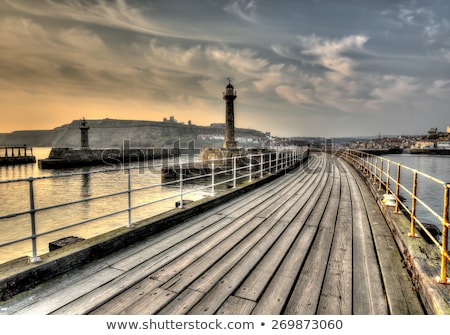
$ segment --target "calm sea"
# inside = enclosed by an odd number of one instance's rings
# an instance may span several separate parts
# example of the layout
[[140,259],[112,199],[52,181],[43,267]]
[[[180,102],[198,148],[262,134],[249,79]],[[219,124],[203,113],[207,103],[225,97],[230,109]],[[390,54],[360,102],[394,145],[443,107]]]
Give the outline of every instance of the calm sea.
[[[81,174],[56,178],[46,178],[34,181],[35,208],[42,208],[59,204],[123,191],[127,189],[128,179],[126,171],[108,172],[113,166],[103,166],[58,170],[40,170],[37,164],[0,167],[0,180],[15,180],[24,178],[60,175],[83,172],[97,172],[89,174]],[[126,194],[57,208],[36,213],[37,233],[96,217],[127,208],[129,199]],[[131,181],[133,189],[151,185],[155,187],[132,193],[132,206],[150,202],[159,198],[177,194],[179,190],[177,183],[171,186],[156,186],[160,181],[159,169],[152,166],[163,163],[155,160],[154,165],[150,162],[131,163],[140,169],[132,170]],[[89,238],[110,230],[127,225],[128,215],[126,212],[38,238],[38,250],[40,254],[48,251],[48,243],[60,238],[73,235],[83,238]],[[443,181],[450,181],[450,156],[435,156],[403,154],[399,155],[387,155],[383,157],[421,171]],[[0,184],[0,216],[30,210],[29,194],[29,182],[25,182]],[[31,235],[30,215],[26,214],[6,219],[0,220],[0,244]],[[443,187],[419,176],[418,195],[440,215],[442,215],[443,197]],[[133,222],[173,209],[178,197],[161,202],[132,211]],[[24,241],[1,249],[0,263],[22,256],[31,256],[31,241]],[[419,204],[418,215],[423,222],[435,223],[438,227],[440,223]],[[185,199],[197,200],[209,195],[209,189],[185,195]],[[34,148],[33,152],[37,159],[47,158],[51,148]],[[402,183],[412,186],[412,173],[405,171],[402,175]],[[410,199],[406,196],[405,204],[410,208]],[[395,169],[390,172],[395,176]]]
[[[435,178],[445,183],[450,182],[450,155],[425,155],[403,154],[397,155],[385,155],[384,158],[400,163],[413,169],[417,170]],[[417,191],[418,197],[424,201],[429,206],[438,214],[442,216],[443,212],[444,187],[440,184],[433,181],[419,174],[418,176]],[[417,215],[422,222],[435,224],[441,229],[441,223],[434,215],[430,213],[419,203],[417,209]],[[413,187],[413,172],[406,170],[402,170],[401,175],[401,183],[407,186],[410,191]],[[406,199],[404,203],[411,209],[411,199],[405,191],[400,192]],[[396,171],[392,170],[391,174],[396,177]]]

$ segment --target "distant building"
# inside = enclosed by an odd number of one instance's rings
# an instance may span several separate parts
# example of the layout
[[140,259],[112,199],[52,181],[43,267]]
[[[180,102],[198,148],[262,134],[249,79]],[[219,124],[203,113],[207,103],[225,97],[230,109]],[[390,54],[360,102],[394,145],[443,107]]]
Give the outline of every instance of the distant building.
[[174,116],[170,116],[170,117],[168,120],[165,116],[163,119],[163,122],[166,123],[170,123],[174,124],[178,123],[176,119],[175,120]]
[[435,142],[431,141],[417,141],[414,146],[415,149],[427,149],[434,148],[435,144]]
[[450,141],[437,141],[436,143],[436,147],[439,149],[450,149]]

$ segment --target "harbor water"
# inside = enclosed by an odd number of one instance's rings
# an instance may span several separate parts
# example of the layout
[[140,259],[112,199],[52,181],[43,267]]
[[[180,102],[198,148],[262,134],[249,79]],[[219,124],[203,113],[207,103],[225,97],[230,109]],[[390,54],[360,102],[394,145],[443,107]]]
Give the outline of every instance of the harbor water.
[[[128,208],[128,165],[107,165],[56,170],[38,169],[38,163],[0,167],[0,181],[14,180],[61,175],[57,178],[41,178],[33,181],[34,207],[40,209],[66,203],[125,191],[123,194],[35,212],[37,234],[49,231],[59,227],[66,226]],[[130,163],[131,171],[131,188],[135,190],[153,185],[153,187],[133,192],[131,198],[131,206],[137,206],[172,196],[172,198],[133,210],[131,214],[132,223],[174,209],[178,200],[179,184],[161,186],[160,168],[162,160],[136,162]],[[74,236],[87,239],[120,227],[126,227],[128,223],[128,211],[39,237],[37,246],[38,254],[46,253],[50,242],[69,236]],[[0,183],[0,217],[30,210],[30,199],[29,180],[18,182]],[[0,244],[26,237],[31,235],[31,219],[29,213],[0,220]],[[0,255],[0,264],[19,257],[31,256],[31,240],[25,241],[2,247]],[[209,195],[209,189],[188,193],[184,198],[195,201]],[[37,161],[48,157],[51,148],[34,148],[33,152]],[[200,186],[187,184],[183,187],[185,192]]]
[[[431,155],[409,154],[398,154],[394,155],[384,155],[385,158],[421,172],[437,179],[445,183],[450,182],[450,155]],[[417,182],[417,197],[422,200],[437,214],[443,216],[444,196],[444,188],[442,184],[438,183],[418,173]],[[417,204],[416,215],[422,223],[434,224],[442,231],[441,222],[435,215],[427,210],[419,201]],[[400,183],[404,185],[411,191],[413,188],[413,172],[402,168],[401,179]],[[404,199],[404,204],[411,210],[411,198],[406,192],[401,190],[400,194]],[[395,177],[397,171],[391,170],[390,174]],[[393,188],[394,184],[389,187]],[[395,166],[390,168],[395,169]]]

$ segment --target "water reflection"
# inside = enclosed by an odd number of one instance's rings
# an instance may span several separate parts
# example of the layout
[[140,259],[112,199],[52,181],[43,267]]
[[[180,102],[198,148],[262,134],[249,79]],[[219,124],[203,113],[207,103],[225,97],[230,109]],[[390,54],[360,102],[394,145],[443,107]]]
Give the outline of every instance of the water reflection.
[[[80,198],[82,199],[86,199],[90,197],[90,175],[88,174],[83,174],[79,177],[81,177],[81,187]],[[83,220],[87,220],[89,212],[90,202],[83,202],[81,211],[80,215]],[[88,171],[83,171],[86,172]]]

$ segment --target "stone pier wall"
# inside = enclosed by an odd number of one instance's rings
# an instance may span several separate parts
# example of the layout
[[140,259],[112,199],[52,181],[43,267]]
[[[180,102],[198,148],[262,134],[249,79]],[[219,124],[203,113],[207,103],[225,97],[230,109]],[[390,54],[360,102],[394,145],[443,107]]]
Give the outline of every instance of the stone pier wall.
[[146,161],[156,159],[179,156],[180,152],[178,148],[127,148],[123,149],[119,148],[95,149],[87,148],[52,148],[48,158],[39,161],[39,166],[42,168],[61,168],[96,165],[107,164],[119,164],[138,161]]

